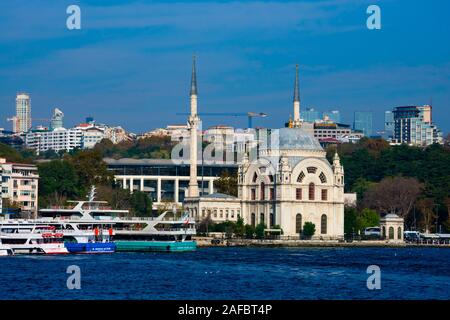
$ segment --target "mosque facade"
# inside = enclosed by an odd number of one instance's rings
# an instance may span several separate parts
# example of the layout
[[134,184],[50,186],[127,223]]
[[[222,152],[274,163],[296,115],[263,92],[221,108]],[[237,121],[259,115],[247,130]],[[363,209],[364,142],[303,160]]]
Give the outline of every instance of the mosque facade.
[[[286,128],[269,129],[263,139],[258,138],[258,152],[252,157],[249,152],[244,155],[238,170],[238,197],[216,193],[199,196],[196,182],[196,165],[191,172],[191,182],[183,205],[188,214],[199,222],[207,217],[216,222],[229,220],[234,222],[241,216],[245,223],[255,227],[262,222],[268,231],[281,228],[285,238],[298,238],[306,221],[315,224],[315,234],[312,239],[341,239],[344,235],[344,169],[340,162],[339,156],[335,153],[332,164],[327,160],[325,151],[311,133],[303,129],[300,117],[300,100],[298,67],[297,65],[294,90],[293,109],[294,117]],[[191,114],[189,122],[192,142],[197,140],[197,124],[199,120],[197,112],[197,83],[194,60],[191,85]],[[197,163],[197,142],[190,147],[190,163]]]

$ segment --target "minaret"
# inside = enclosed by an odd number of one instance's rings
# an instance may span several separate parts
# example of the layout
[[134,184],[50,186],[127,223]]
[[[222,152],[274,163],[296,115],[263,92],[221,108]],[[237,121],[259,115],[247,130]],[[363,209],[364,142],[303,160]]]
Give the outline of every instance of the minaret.
[[341,164],[340,162],[340,158],[336,150],[334,157],[333,158],[333,169],[335,180],[335,185],[342,186],[344,185],[344,169]]
[[198,197],[199,193],[197,177],[197,135],[198,125],[200,120],[197,113],[197,93],[196,66],[196,59],[193,55],[192,73],[191,78],[190,103],[190,116],[188,120],[190,131],[190,177],[188,189],[188,197]]
[[298,129],[301,125],[300,114],[300,105],[299,84],[299,67],[297,63],[296,68],[296,74],[294,90],[294,95],[293,102],[294,112],[293,127]]

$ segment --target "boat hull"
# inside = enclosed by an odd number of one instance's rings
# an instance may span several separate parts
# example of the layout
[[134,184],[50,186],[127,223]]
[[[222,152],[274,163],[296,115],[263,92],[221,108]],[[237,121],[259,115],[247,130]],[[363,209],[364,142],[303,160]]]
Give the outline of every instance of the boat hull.
[[196,250],[197,245],[195,241],[184,241],[180,242],[174,241],[116,241],[117,251],[122,252],[130,251],[135,252],[183,252],[192,251]]
[[110,253],[114,253],[116,250],[116,244],[112,242],[107,242],[109,243],[65,243],[65,246],[69,252],[70,253],[76,253],[83,254],[81,253],[91,254]]

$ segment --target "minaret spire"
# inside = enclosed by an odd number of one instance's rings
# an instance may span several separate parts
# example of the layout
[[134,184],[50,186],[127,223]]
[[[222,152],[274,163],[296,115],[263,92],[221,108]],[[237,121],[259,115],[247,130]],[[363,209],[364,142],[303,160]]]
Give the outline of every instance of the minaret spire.
[[197,88],[196,68],[196,57],[197,56],[193,55],[192,69],[191,82],[191,86],[190,95],[198,95]]
[[294,127],[298,128],[301,124],[300,115],[300,103],[299,84],[299,67],[297,63],[296,68],[296,73],[294,89],[293,108],[294,106],[294,117],[293,121]]
[[188,197],[198,197],[199,195],[198,183],[197,172],[197,144],[198,128],[200,121],[197,112],[197,89],[196,66],[196,58],[194,54],[193,58],[192,69],[191,81],[190,98],[190,116],[188,121],[190,132],[190,177],[188,189]]
[[294,92],[294,96],[293,101],[296,102],[300,102],[299,91],[299,67],[297,63],[296,68],[296,74],[295,81]]

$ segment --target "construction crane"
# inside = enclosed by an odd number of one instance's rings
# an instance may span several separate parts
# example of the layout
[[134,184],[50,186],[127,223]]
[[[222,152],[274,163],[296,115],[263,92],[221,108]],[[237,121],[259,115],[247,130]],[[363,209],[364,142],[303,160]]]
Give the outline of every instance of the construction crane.
[[[256,117],[267,117],[268,115],[264,113],[250,112],[246,112],[248,113],[199,113],[199,116],[226,116],[239,117],[244,116],[248,117],[248,128],[252,128],[253,127],[252,122],[253,118]],[[190,115],[190,113],[177,113],[177,115],[181,115],[186,116]]]

